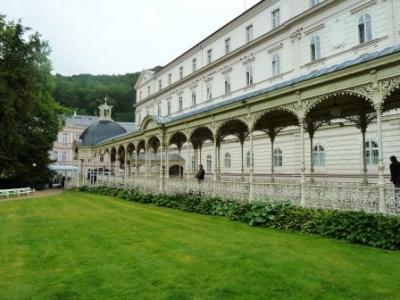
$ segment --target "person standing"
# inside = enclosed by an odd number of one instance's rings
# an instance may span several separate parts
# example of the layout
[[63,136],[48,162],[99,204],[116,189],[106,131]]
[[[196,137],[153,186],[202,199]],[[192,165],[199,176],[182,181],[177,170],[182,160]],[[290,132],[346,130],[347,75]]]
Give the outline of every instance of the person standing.
[[395,187],[396,188],[400,188],[400,163],[397,159],[396,156],[392,156],[390,157],[391,165],[390,163],[391,180]]
[[396,211],[400,210],[400,163],[395,156],[391,156],[390,158],[391,162],[390,167],[391,176],[391,180],[394,185],[395,189],[394,194],[394,203],[395,209]]
[[196,174],[196,179],[198,180],[199,188],[199,195],[202,195],[203,193],[202,188],[202,184],[204,180],[205,176],[205,172],[203,168],[203,166],[201,163],[199,166],[199,169],[197,173]]

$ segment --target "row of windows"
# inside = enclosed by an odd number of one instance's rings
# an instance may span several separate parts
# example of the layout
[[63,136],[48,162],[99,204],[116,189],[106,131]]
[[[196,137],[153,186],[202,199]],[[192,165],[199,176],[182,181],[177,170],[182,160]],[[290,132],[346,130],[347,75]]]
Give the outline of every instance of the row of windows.
[[[360,44],[365,43],[373,39],[372,32],[372,19],[369,13],[364,15],[360,16],[358,22],[358,30],[359,42]],[[310,43],[310,56],[312,62],[321,58],[321,40],[319,36],[312,36]],[[280,10],[276,9],[271,13],[272,27],[274,28],[280,25]],[[246,30],[246,41],[248,42],[252,41],[253,37],[253,25],[249,25],[245,28]],[[231,53],[231,38],[229,37],[224,40],[225,55]],[[211,48],[207,50],[207,63],[209,64],[213,62],[213,49]],[[192,73],[197,70],[197,57],[192,60]],[[183,79],[184,75],[184,70],[183,66],[179,66],[179,80]],[[162,79],[158,79],[158,90],[161,91],[163,87]],[[321,2],[318,0],[311,0],[310,5],[315,6]],[[172,85],[172,75],[170,72],[168,75],[168,85]],[[150,96],[150,85],[147,88],[147,96]],[[142,93],[140,90],[139,95],[140,99],[142,99]],[[274,72],[275,74],[280,72]]]
[[[359,19],[358,25],[359,35],[359,43],[365,43],[372,40],[372,25],[371,16],[368,14],[364,14]],[[319,35],[315,34],[310,38],[310,60],[315,61],[321,59],[322,56],[321,51],[321,39]],[[272,76],[277,76],[281,74],[281,58],[279,53],[272,54],[271,61]],[[254,66],[250,64],[246,67],[245,82],[246,86],[250,86],[254,84]],[[231,93],[232,88],[231,86],[230,75],[225,75],[224,84],[224,90],[225,94]],[[206,89],[206,101],[210,101],[213,97],[212,88],[212,84],[208,82]],[[183,100],[182,96],[179,96],[178,101],[178,112],[183,111]],[[192,106],[196,105],[197,100],[197,96],[195,92],[192,92],[191,98],[191,104]],[[167,115],[171,115],[171,103],[169,101],[167,107]],[[157,113],[160,117],[162,115],[161,106],[159,105],[157,109]],[[193,64],[194,71],[197,63],[194,59]],[[180,67],[180,73],[183,77],[183,67]],[[162,83],[159,79],[159,88],[162,89]],[[251,35],[250,30],[253,27],[248,27],[249,33],[247,34]],[[210,59],[212,56],[212,51],[208,53]],[[226,47],[229,47],[229,42],[227,42]],[[139,117],[139,123],[140,121],[140,115]]]
[[[366,141],[366,159],[368,165],[378,165],[378,144],[374,141]],[[313,165],[317,167],[321,167],[325,166],[325,148],[321,145],[315,145],[313,148]],[[283,167],[283,153],[281,149],[277,148],[278,149],[274,149],[273,162],[275,167]],[[224,156],[224,168],[231,169],[231,154],[227,151]],[[210,154],[208,154],[206,160],[206,170],[208,173],[212,173],[212,158]],[[250,168],[251,163],[250,150],[246,154],[246,167]],[[192,156],[192,170],[195,170],[196,166],[195,158],[196,157]]]

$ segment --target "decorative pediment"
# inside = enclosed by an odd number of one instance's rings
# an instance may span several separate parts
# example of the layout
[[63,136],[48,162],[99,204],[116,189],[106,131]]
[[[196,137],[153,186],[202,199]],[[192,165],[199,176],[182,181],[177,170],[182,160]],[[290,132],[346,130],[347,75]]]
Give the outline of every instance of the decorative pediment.
[[138,80],[137,80],[135,85],[135,89],[137,89],[147,82],[153,78],[154,72],[153,72],[149,70],[143,70],[139,76]]
[[141,131],[144,131],[156,128],[161,127],[161,123],[158,121],[156,116],[148,115],[143,120],[140,127]]

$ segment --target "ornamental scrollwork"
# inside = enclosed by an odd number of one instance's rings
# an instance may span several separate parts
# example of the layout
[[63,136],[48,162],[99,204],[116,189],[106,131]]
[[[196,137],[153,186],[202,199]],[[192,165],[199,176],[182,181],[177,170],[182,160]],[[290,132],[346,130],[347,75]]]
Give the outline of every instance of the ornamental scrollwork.
[[391,95],[392,92],[397,89],[400,88],[400,77],[395,77],[397,78],[392,78],[388,80],[385,80],[381,82],[382,92],[383,100],[384,100]]

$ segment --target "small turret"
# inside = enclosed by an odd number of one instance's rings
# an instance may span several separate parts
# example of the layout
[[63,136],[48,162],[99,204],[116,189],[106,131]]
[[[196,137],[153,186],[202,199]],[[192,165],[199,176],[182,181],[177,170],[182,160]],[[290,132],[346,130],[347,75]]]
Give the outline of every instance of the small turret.
[[108,97],[106,96],[104,99],[104,104],[100,105],[99,108],[100,117],[100,121],[112,121],[111,115],[112,109],[113,107],[107,104]]

